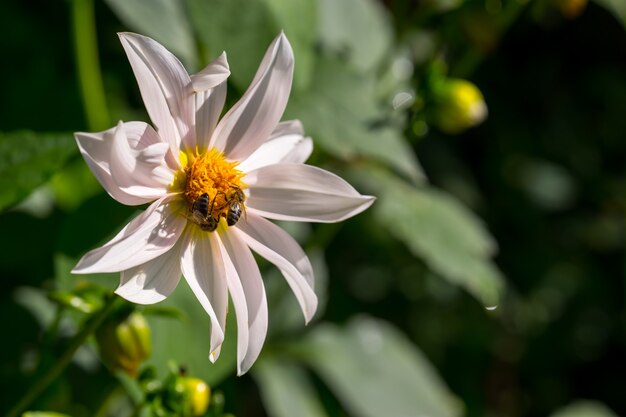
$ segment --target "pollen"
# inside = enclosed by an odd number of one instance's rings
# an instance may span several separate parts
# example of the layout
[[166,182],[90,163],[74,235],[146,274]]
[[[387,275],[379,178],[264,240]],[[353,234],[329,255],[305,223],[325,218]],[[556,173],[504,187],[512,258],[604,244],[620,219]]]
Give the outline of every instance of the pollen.
[[222,152],[214,148],[204,152],[196,151],[192,154],[185,154],[184,158],[180,157],[185,180],[184,195],[190,210],[200,196],[206,193],[209,198],[209,207],[214,218],[226,217],[228,212],[232,197],[236,192],[245,189],[246,185],[242,180],[244,173],[237,169],[238,162],[228,161]]

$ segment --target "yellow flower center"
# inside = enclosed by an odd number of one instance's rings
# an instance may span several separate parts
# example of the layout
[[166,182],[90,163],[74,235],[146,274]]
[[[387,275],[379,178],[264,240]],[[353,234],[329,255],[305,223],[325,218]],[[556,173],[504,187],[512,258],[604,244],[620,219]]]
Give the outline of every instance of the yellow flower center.
[[[201,153],[197,148],[194,154],[181,152],[180,157],[182,168],[172,186],[182,192],[187,203],[188,217],[193,221],[201,225],[210,217],[218,221],[229,216],[229,211],[235,202],[243,206],[244,195],[242,191],[247,186],[242,180],[245,174],[236,168],[239,163],[226,160],[224,154],[214,148]],[[202,219],[199,214],[194,215],[194,211],[200,207],[205,202],[204,209],[208,208],[206,219]]]

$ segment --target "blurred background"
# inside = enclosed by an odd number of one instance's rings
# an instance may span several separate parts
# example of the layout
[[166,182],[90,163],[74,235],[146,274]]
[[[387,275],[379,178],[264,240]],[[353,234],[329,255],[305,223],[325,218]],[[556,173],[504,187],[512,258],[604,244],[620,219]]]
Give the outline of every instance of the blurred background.
[[[121,120],[149,120],[116,32],[134,31],[153,37],[178,56],[192,74],[226,49],[231,69],[227,106],[232,105],[247,87],[268,44],[283,28],[296,53],[294,86],[284,119],[300,118],[316,146],[310,162],[344,176],[362,192],[379,198],[369,211],[338,225],[281,224],[301,243],[313,261],[320,306],[316,319],[306,327],[294,298],[277,270],[259,259],[268,292],[271,329],[261,357],[246,376],[235,377],[235,326],[232,322],[220,359],[212,366],[208,360],[209,319],[183,281],[167,301],[144,310],[128,306],[77,351],[70,365],[26,407],[74,416],[233,415],[240,417],[346,416],[355,417],[605,417],[626,415],[626,321],[624,299],[624,211],[626,203],[626,1],[620,0],[38,0],[8,1],[0,5],[0,199],[0,318],[0,413],[7,413],[29,389],[51,371],[117,283],[119,274],[72,276],[69,271],[81,255],[113,237],[137,210],[117,203],[103,191],[79,155],[72,132],[106,130]],[[133,328],[142,344],[128,366],[120,366],[120,348],[111,347],[115,325]],[[208,411],[195,397],[200,379],[209,385],[213,394]],[[182,410],[172,393],[182,385],[191,393],[193,407]]]

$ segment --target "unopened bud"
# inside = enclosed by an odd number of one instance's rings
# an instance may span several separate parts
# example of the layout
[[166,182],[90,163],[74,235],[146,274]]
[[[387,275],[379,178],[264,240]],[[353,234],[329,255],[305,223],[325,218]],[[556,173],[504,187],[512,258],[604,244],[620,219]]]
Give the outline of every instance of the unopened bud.
[[209,386],[202,380],[198,378],[182,376],[177,378],[174,386],[175,396],[179,404],[175,409],[182,409],[182,415],[186,417],[199,417],[204,415],[207,411],[209,405],[211,394]]
[[96,332],[96,339],[98,344],[102,359],[107,366],[113,370],[122,370],[135,378],[140,365],[143,361],[148,358],[151,352],[151,345],[150,328],[145,318],[141,313],[134,312],[129,315],[121,317],[114,317],[102,325]]
[[481,123],[487,116],[488,112],[487,107],[482,94],[478,88],[472,83],[468,81],[460,79],[449,79],[444,82],[439,90],[436,94],[435,123],[439,129],[450,134],[457,134]]

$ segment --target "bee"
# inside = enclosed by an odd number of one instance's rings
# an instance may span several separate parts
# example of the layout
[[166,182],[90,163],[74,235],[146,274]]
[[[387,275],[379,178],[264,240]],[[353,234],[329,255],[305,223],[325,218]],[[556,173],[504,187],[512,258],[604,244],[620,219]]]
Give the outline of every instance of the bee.
[[236,224],[240,218],[243,211],[245,214],[245,207],[243,203],[245,199],[245,196],[243,192],[240,188],[236,186],[231,187],[232,192],[230,196],[227,200],[227,204],[229,207],[226,218],[228,226],[232,226]]
[[213,217],[213,206],[215,202],[215,197],[209,208],[209,195],[206,193],[201,194],[192,205],[191,214],[191,219],[200,226],[202,230],[211,232],[217,229],[219,222],[219,217]]

